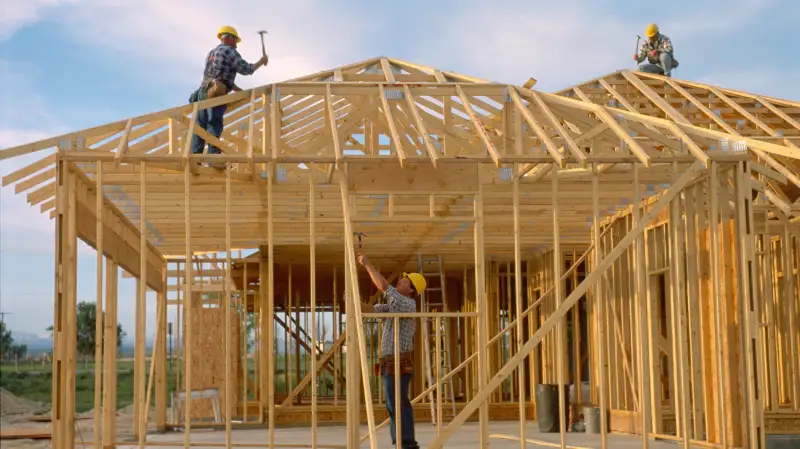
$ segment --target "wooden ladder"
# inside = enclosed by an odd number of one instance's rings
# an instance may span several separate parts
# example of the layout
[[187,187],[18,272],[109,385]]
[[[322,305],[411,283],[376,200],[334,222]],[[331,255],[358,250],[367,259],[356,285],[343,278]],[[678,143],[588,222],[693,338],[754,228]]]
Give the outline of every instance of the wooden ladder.
[[[446,281],[441,256],[426,256],[419,253],[418,260],[418,272],[425,277],[429,284],[435,285],[427,288],[421,294],[422,312],[447,312],[445,285]],[[424,318],[422,327],[425,369],[427,377],[427,388],[435,384],[434,379],[434,365],[432,361],[432,354],[435,354],[436,340],[435,318]],[[450,323],[447,318],[440,318],[439,322],[440,328],[440,359],[436,363],[440,372],[436,377],[440,379],[451,371],[451,358],[448,339]],[[443,399],[450,400],[452,417],[456,417],[453,383],[451,376],[442,386]],[[437,416],[434,398],[436,389],[432,389],[428,395],[431,411],[431,424],[436,425]],[[438,278],[438,287],[431,281]]]

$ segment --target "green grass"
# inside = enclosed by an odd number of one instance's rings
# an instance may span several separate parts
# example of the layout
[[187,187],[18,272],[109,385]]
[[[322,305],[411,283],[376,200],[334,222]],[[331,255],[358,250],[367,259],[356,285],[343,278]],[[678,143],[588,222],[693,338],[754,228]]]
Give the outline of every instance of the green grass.
[[[0,386],[16,396],[43,403],[50,404],[52,391],[52,374],[49,364],[46,370],[42,371],[40,363],[36,369],[24,369],[20,364],[20,371],[16,372],[14,365],[3,365],[0,369]],[[79,361],[76,376],[76,412],[81,413],[94,409],[94,365],[90,363],[87,370]],[[117,369],[117,408],[124,408],[132,403],[134,382],[133,362],[118,362]],[[175,390],[175,370],[168,370],[167,385],[168,394]],[[144,371],[149,375],[149,362]]]

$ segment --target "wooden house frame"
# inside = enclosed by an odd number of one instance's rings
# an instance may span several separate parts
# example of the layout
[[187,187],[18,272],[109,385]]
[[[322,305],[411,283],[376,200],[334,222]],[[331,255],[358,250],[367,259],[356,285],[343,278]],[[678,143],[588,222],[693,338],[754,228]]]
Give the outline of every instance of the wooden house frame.
[[[178,390],[193,391],[213,385],[220,390],[225,436],[219,447],[231,447],[233,426],[266,425],[266,443],[235,447],[341,447],[317,441],[318,422],[347,423],[347,448],[377,445],[375,429],[383,418],[382,393],[370,366],[377,357],[374,334],[377,318],[400,320],[399,314],[363,314],[357,304],[379,298],[354,259],[360,243],[391,281],[403,272],[416,270],[418,254],[436,254],[444,261],[441,289],[448,309],[402,316],[447,323],[453,370],[426,381],[416,372],[413,392],[420,416],[436,418],[437,436],[428,447],[442,447],[466,420],[477,420],[481,448],[492,438],[513,438],[526,446],[525,421],[536,418],[535,385],[575,383],[576,402],[600,407],[602,448],[609,430],[641,435],[643,448],[656,436],[709,447],[764,447],[766,433],[800,432],[800,310],[798,295],[800,103],[625,70],[554,93],[493,82],[381,56],[307,76],[1,150],[0,160],[41,151],[44,157],[2,178],[56,222],[53,385],[53,440],[55,449],[74,447],[77,238],[97,250],[97,279],[98,335],[115,336],[119,267],[137,280],[134,426],[140,447],[164,444],[147,440],[148,423],[160,430],[183,429],[185,448],[212,408],[188,394],[180,416],[168,416],[166,339],[168,306],[177,309]],[[95,409],[103,413],[95,422],[94,446],[115,447],[116,347],[97,345]],[[198,110],[227,104],[223,134],[218,140],[197,126]],[[146,373],[145,314],[147,290],[157,292],[156,344]],[[289,421],[310,423],[310,438],[295,445],[275,444],[275,428]],[[489,435],[489,419],[515,419],[520,421],[520,435]],[[190,138],[194,133],[222,149],[222,155],[192,154]],[[447,417],[441,387],[455,378],[456,414]],[[331,320],[333,342],[318,342],[319,328]],[[247,319],[254,319],[252,354],[245,348]],[[439,360],[445,348],[429,348],[418,338],[418,347]],[[283,370],[278,365],[278,341],[285,343]],[[590,383],[590,398],[580,397],[582,381]],[[200,165],[206,161],[226,165],[223,170]],[[565,447],[566,422],[561,421],[561,448]]]

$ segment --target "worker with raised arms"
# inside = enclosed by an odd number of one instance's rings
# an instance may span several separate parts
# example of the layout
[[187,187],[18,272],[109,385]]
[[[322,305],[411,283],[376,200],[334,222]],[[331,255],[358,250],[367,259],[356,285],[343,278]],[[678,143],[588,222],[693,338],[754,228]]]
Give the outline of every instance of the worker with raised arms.
[[[230,26],[222,26],[216,34],[221,43],[209,52],[206,58],[204,73],[200,88],[191,94],[189,102],[192,103],[225,95],[232,91],[242,91],[235,83],[236,74],[251,75],[262,66],[266,66],[268,62],[266,51],[255,64],[249,63],[241,57],[237,49],[237,45],[241,39],[236,29]],[[217,138],[221,136],[223,128],[223,118],[228,106],[223,104],[212,108],[199,110],[195,124]],[[192,138],[191,146],[193,154],[202,154],[205,146],[205,140],[195,134]],[[219,154],[221,149],[209,143],[208,154]],[[224,168],[224,164],[215,164],[215,168]]]
[[[393,446],[405,449],[419,449],[418,443],[415,438],[413,409],[409,397],[409,389],[413,371],[413,343],[416,326],[416,318],[399,318],[399,340],[400,360],[396,361],[394,355],[394,318],[383,319],[383,332],[381,340],[380,361],[376,367],[381,374],[386,402],[386,408],[390,418],[390,432]],[[361,311],[368,313],[417,313],[417,303],[413,298],[419,296],[424,290],[427,284],[424,276],[418,273],[404,273],[395,286],[391,286],[382,274],[369,260],[362,250],[358,252],[357,262],[366,269],[373,283],[382,293],[384,303],[372,305],[361,303]],[[394,363],[400,363],[401,380],[400,378],[401,434],[402,442],[398,446],[396,441],[395,412],[395,384]]]
[[[650,23],[646,29],[646,38],[639,50],[638,54],[633,54],[633,59],[640,65],[639,70],[645,72],[663,75],[669,77],[671,76],[671,71],[678,66],[678,62],[674,57],[674,49],[672,44],[670,38],[660,33],[659,27],[654,23]],[[645,64],[640,64],[645,60],[649,62]]]

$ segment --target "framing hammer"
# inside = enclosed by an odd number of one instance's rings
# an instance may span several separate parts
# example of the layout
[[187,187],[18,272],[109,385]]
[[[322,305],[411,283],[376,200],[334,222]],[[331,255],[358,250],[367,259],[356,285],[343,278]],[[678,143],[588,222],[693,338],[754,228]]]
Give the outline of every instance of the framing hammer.
[[366,234],[365,234],[361,232],[355,232],[352,234],[358,238],[359,245],[359,249],[362,249],[362,237],[366,237]]
[[634,54],[637,55],[639,54],[639,43],[641,39],[641,36],[637,34],[637,38],[635,52]]
[[262,52],[265,57],[266,55],[266,49],[264,39],[264,35],[268,33],[267,32],[266,30],[257,31],[260,36],[262,45]]

